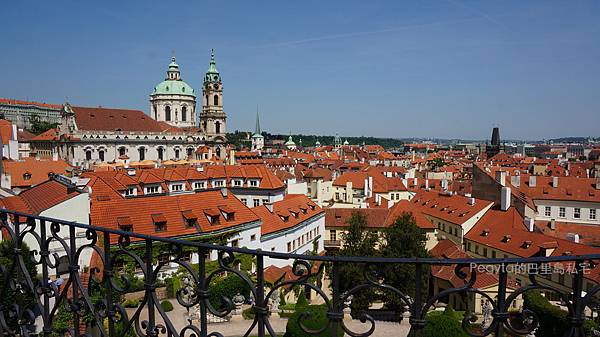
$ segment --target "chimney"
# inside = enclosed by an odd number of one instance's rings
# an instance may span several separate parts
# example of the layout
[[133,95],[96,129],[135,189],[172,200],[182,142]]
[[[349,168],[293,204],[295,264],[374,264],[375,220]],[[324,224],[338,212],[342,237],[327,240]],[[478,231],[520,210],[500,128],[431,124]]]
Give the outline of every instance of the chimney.
[[496,171],[496,181],[502,186],[506,186],[506,171]]
[[263,204],[269,211],[269,212],[273,213],[273,203],[267,202],[269,203],[265,203]]
[[532,175],[529,178],[529,187],[536,187],[536,176]]
[[429,190],[429,180],[427,179],[425,179],[425,190]]
[[475,198],[471,197],[468,199],[468,204],[471,205],[475,205]]
[[534,230],[534,223],[535,223],[533,218],[525,217],[524,220],[524,224],[529,232],[533,232]]
[[413,180],[413,185],[416,187],[418,187],[418,178],[415,177]]
[[558,186],[558,182],[559,178],[557,177],[552,177],[552,184],[553,188],[557,188]]
[[370,176],[368,177],[369,191],[369,197],[372,197],[373,191],[373,180],[372,176]]
[[511,184],[516,187],[520,187],[520,175],[515,175],[511,176]]
[[227,188],[223,187],[222,189],[221,187],[221,193],[223,197],[223,198],[227,198],[228,196],[228,192]]
[[579,234],[573,233],[568,233],[567,235],[567,239],[576,243],[578,243],[580,242],[580,238]]
[[506,211],[510,208],[511,202],[511,189],[508,187],[503,187],[501,191],[501,201],[500,205],[502,211]]
[[364,181],[364,195],[367,199],[369,196],[369,187],[368,182],[369,182],[368,178],[365,178]]
[[550,228],[551,230],[555,230],[556,228],[556,221],[555,219],[551,219],[550,224]]

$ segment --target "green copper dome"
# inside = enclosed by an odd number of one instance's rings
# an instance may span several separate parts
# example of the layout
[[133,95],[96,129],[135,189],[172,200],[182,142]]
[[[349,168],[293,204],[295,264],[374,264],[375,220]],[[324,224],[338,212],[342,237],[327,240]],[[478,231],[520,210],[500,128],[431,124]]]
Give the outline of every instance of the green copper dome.
[[157,85],[154,89],[151,95],[169,94],[184,95],[196,97],[195,93],[193,88],[185,82],[181,80],[165,80]]
[[196,97],[194,89],[180,78],[180,73],[179,66],[176,62],[174,57],[172,57],[171,62],[168,66],[167,74],[167,78],[162,82],[157,85],[154,89],[151,95],[182,95]]
[[209,66],[209,68],[206,73],[204,81],[204,83],[220,83],[221,81],[221,77],[219,72],[216,67],[216,64],[214,54],[214,50],[211,50],[211,58]]

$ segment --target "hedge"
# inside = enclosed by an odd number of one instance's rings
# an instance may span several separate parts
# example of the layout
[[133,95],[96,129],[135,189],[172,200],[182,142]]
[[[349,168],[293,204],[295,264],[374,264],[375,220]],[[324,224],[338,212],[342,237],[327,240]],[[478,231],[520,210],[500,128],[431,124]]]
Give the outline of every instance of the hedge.
[[468,335],[462,328],[461,316],[448,306],[442,314],[433,313],[427,315],[425,327],[423,333],[423,337],[468,337]]
[[169,312],[173,310],[173,306],[171,302],[168,300],[163,300],[160,304],[161,308],[166,312]]
[[212,281],[209,287],[209,300],[212,305],[217,309],[223,307],[223,303],[222,296],[232,300],[235,295],[239,292],[247,300],[250,296],[250,289],[246,283],[236,275],[231,273],[224,277],[218,278]]
[[[324,305],[308,305],[302,309],[304,310],[297,310],[288,320],[284,337],[304,337],[308,334],[299,326],[298,321],[302,313],[307,311],[311,313],[311,316],[303,320],[303,325],[310,330],[318,330],[325,326],[329,326],[329,321],[327,317],[327,307]],[[328,328],[319,334],[313,335],[309,335],[315,337],[332,337],[332,331]],[[338,332],[338,336],[342,336],[345,334],[340,326]]]
[[134,308],[138,307],[140,301],[138,300],[140,299],[128,299],[123,302],[123,307],[128,308]]

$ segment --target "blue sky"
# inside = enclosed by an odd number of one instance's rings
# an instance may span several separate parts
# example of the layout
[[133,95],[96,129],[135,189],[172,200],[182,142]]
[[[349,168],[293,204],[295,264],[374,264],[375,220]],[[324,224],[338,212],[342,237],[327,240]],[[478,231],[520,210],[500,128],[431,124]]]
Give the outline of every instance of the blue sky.
[[600,136],[600,1],[362,1],[13,1],[0,12],[2,50],[0,57],[4,78],[0,81],[0,97],[62,103],[67,99],[75,105],[116,107],[148,110],[148,95],[163,78],[173,50],[182,69],[182,77],[199,92],[212,47],[216,50],[217,65],[223,76],[225,109],[229,117],[229,130],[253,129],[257,103],[260,109],[262,127],[270,132],[405,137],[424,137],[485,139],[490,137],[492,126],[499,125],[503,138],[538,139],[565,136]]

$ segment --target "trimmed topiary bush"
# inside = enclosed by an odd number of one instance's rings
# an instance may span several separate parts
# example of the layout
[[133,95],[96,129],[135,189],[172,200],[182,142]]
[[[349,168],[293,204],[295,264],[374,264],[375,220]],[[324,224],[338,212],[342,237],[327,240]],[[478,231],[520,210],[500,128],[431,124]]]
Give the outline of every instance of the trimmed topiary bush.
[[173,310],[173,306],[171,302],[168,300],[163,300],[160,304],[161,308],[166,312],[169,312]]
[[298,296],[297,301],[295,307],[296,311],[297,311],[302,308],[307,307],[309,304],[304,292],[304,290],[301,290]]
[[247,300],[250,296],[250,289],[246,283],[236,275],[231,273],[225,277],[216,279],[212,281],[209,287],[209,301],[214,307],[218,309],[223,307],[222,296],[232,300],[235,295],[239,292]]
[[461,317],[452,308],[448,307],[443,313],[433,312],[427,315],[425,327],[423,333],[423,337],[468,337],[468,335],[462,328]]
[[134,308],[138,307],[139,303],[139,299],[128,299],[130,300],[125,300],[123,303],[123,307],[128,308]]
[[[329,327],[329,321],[327,317],[327,307],[324,305],[308,305],[300,308],[296,307],[297,309],[295,313],[289,318],[286,326],[286,332],[283,337],[304,337],[308,335],[300,326],[298,322],[301,314],[308,311],[312,314],[302,321],[303,325],[310,330],[319,330],[326,326]],[[328,327],[324,331],[319,334],[313,335],[309,335],[315,337],[332,337],[332,332]],[[338,332],[338,336],[340,337],[345,334],[340,326]]]

